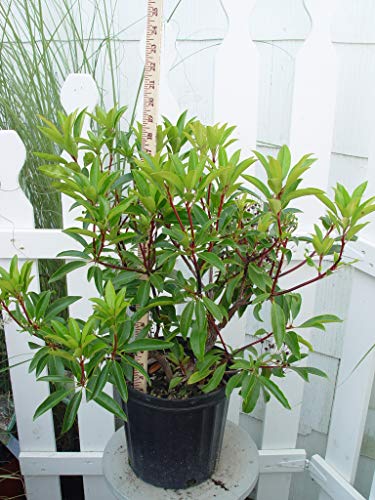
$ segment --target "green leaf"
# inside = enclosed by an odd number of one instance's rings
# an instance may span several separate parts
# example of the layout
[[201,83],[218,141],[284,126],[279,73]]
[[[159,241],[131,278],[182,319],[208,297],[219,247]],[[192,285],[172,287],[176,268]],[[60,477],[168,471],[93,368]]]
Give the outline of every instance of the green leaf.
[[328,208],[335,214],[337,215],[337,210],[335,204],[323,193],[319,193],[321,194],[316,194],[316,197]]
[[269,199],[273,196],[269,190],[266,185],[257,178],[250,175],[243,174],[242,177],[246,180],[252,184],[261,192],[262,192],[267,199]]
[[241,389],[240,394],[243,399],[243,403],[242,407],[245,412],[249,413],[255,408],[256,402],[259,396],[259,392],[256,388],[259,384],[256,376],[252,373],[248,373],[243,380]]
[[323,330],[325,330],[324,323],[326,323],[343,322],[340,318],[335,315],[330,314],[327,314],[323,315],[319,315],[309,319],[302,324],[295,328],[307,328],[314,327]]
[[137,292],[135,300],[136,304],[142,307],[146,305],[150,298],[150,283],[148,280],[144,280],[140,285]]
[[140,351],[144,351],[164,349],[169,349],[173,347],[173,342],[167,342],[163,340],[148,338],[143,339],[137,339],[128,344],[123,347],[123,351],[129,353],[135,353]]
[[42,403],[36,410],[33,418],[34,420],[46,412],[54,407],[58,404],[70,394],[74,389],[73,388],[69,389],[61,389],[50,394]]
[[286,345],[288,346],[294,356],[295,355],[299,359],[301,355],[299,343],[297,334],[295,332],[289,331],[288,330],[285,340]]
[[189,385],[197,383],[204,379],[208,377],[211,372],[212,371],[208,368],[206,368],[206,369],[195,372],[190,376],[187,382]]
[[204,296],[202,299],[207,309],[211,314],[213,317],[219,321],[222,321],[223,317],[223,314],[219,306],[207,297]]
[[115,308],[116,298],[116,293],[113,285],[111,281],[109,279],[105,287],[104,294],[105,300],[108,305],[112,310]]
[[291,409],[290,405],[287,399],[283,393],[280,389],[274,382],[267,378],[263,376],[260,376],[259,379],[262,385],[287,409]]
[[198,254],[198,257],[211,265],[217,268],[222,272],[224,273],[225,271],[225,267],[223,263],[219,257],[215,254],[211,252],[202,252]]
[[171,379],[169,385],[169,391],[170,391],[180,384],[180,383],[183,379],[184,378],[180,376],[176,376]]
[[145,378],[150,385],[150,379],[148,374],[140,364],[131,357],[126,355],[121,355],[122,358],[125,362],[127,364],[134,369],[140,372]]
[[59,253],[57,256],[58,257],[72,257],[77,258],[90,260],[90,256],[87,254],[81,251],[73,250],[67,250],[69,251],[64,251]]
[[94,401],[105,409],[124,421],[127,421],[127,417],[123,410],[122,409],[114,399],[112,398],[107,394],[103,392],[101,392],[95,397]]
[[190,346],[194,354],[198,360],[202,360],[204,358],[206,341],[207,339],[207,328],[200,329],[198,325],[194,323],[192,327],[190,338]]
[[108,381],[109,379],[110,364],[107,362],[97,377],[91,394],[90,394],[88,399],[95,399],[97,395],[101,392]]
[[282,171],[282,178],[284,179],[288,173],[291,163],[291,154],[289,149],[288,146],[284,145],[280,148],[277,158],[277,159],[281,165]]
[[328,378],[326,373],[323,371],[314,367],[294,367],[290,366],[290,369],[295,372],[302,377],[305,381],[309,381],[309,374],[319,376],[324,378]]
[[274,301],[271,306],[271,320],[273,332],[277,348],[280,349],[284,342],[286,333],[285,326],[285,316],[282,308]]
[[76,418],[77,414],[82,398],[82,390],[75,393],[73,397],[70,401],[65,411],[62,429],[62,433],[67,432],[73,425]]
[[289,193],[282,198],[283,202],[287,204],[288,203],[292,200],[297,198],[302,197],[313,195],[321,198],[324,193],[324,191],[320,189],[316,188],[302,188],[304,189],[295,190],[290,193]]
[[186,337],[189,329],[191,327],[193,314],[194,310],[194,303],[195,302],[191,301],[185,307],[181,315],[180,320],[180,331],[183,336]]
[[43,294],[42,294],[35,307],[35,316],[36,320],[37,320],[41,319],[44,315],[46,311],[49,304],[52,292],[50,291],[49,291]]
[[225,363],[221,365],[215,370],[213,375],[209,382],[202,389],[203,393],[207,393],[211,392],[217,388],[221,382],[224,376],[227,364],[228,363]]
[[114,362],[111,367],[111,372],[112,374],[114,379],[115,385],[122,399],[126,402],[128,399],[128,390],[124,374],[119,363],[115,362]]
[[46,376],[43,376],[37,379],[37,381],[42,381],[56,383],[73,383],[73,379],[69,377],[60,375],[50,375]]
[[234,389],[240,386],[243,378],[245,375],[244,371],[243,373],[238,373],[234,375],[227,381],[226,385],[225,394],[226,392],[226,397],[229,398]]
[[307,347],[310,352],[313,352],[314,350],[312,344],[302,337],[303,336],[297,335],[298,341],[301,344]]
[[73,271],[82,267],[86,266],[87,262],[85,261],[72,261],[60,267],[51,277],[48,283],[52,283],[59,280],[65,276],[67,274]]
[[63,311],[72,304],[81,299],[81,297],[79,296],[70,296],[66,297],[63,297],[56,300],[51,304],[49,306],[46,311],[45,318],[46,321],[48,321],[55,317],[60,313]]

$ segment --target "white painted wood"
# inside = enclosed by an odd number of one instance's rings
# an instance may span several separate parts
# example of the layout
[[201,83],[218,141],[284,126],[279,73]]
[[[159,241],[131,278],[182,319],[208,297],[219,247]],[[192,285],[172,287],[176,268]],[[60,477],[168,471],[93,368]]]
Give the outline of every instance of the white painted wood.
[[[309,354],[307,366],[318,367],[326,373],[327,379],[316,376],[311,376],[309,383],[304,384],[300,418],[298,433],[307,436],[315,431],[327,436],[329,428],[330,418],[334,397],[339,364],[339,360],[335,358],[315,351]],[[343,336],[343,332],[331,333],[328,330],[327,334],[321,333],[323,335],[331,336],[339,341],[339,338]],[[317,314],[321,313],[330,309],[318,309]],[[309,340],[315,341],[312,338],[314,334],[313,332]]]
[[269,40],[273,42],[281,40],[304,40],[310,29],[311,25],[310,19],[303,7],[303,1],[299,0],[286,0],[282,2],[278,0],[262,0],[257,3],[252,16],[250,26],[252,36],[256,40]]
[[[295,448],[297,441],[305,383],[297,374],[292,372],[287,374],[286,378],[278,380],[281,389],[286,396],[291,406],[291,410],[286,410],[273,397],[265,408],[265,413],[261,449],[276,449]],[[272,495],[274,491],[278,491],[278,495],[280,500],[288,499],[291,479],[291,473],[282,476],[278,475],[272,475],[265,477],[260,477],[257,490],[257,500],[268,500]],[[313,312],[315,297],[315,286],[313,285],[303,289],[303,304],[300,315],[300,322],[312,316]],[[282,286],[287,288],[290,279],[297,283],[306,281],[312,274],[311,268],[302,268],[293,274],[293,278],[289,274],[282,282]],[[304,333],[304,337],[308,339],[308,332]],[[301,364],[306,363],[305,359]]]
[[[368,187],[366,193],[367,197],[374,196],[375,194],[375,129],[373,125],[371,128],[371,135],[369,147],[368,162],[367,166],[366,177],[368,181]],[[363,229],[362,236],[371,242],[375,242],[375,217],[372,212],[366,219],[370,221],[369,225]],[[375,110],[375,95],[372,101],[372,111]]]
[[[316,297],[314,309],[314,315],[328,313],[337,315],[344,322],[327,324],[325,332],[316,329],[312,329],[311,336],[311,341],[314,346],[315,351],[331,358],[341,359],[345,328],[345,324],[348,317],[348,311],[351,298],[350,288],[351,288],[354,269],[350,268],[343,268],[331,276],[317,283],[316,290]],[[330,411],[324,417],[328,422],[330,417]],[[322,383],[320,377],[318,383]]]
[[159,488],[146,483],[136,477],[129,465],[126,446],[125,433],[123,428],[118,429],[109,442],[105,450],[103,458],[103,471],[106,479],[117,499],[122,500],[179,500],[183,499],[202,500],[210,500],[214,498],[218,500],[245,500],[256,484],[259,472],[259,465],[258,452],[254,443],[247,432],[231,422],[227,422],[224,434],[221,457],[212,478],[196,486],[193,486],[187,490],[176,490]]
[[[102,466],[103,452],[22,452],[19,457],[24,474],[32,476],[46,476],[57,475],[64,471],[64,475],[100,475],[102,472]],[[259,450],[259,461],[260,473],[264,474],[284,472],[301,472],[305,470],[306,466],[306,451],[297,449],[287,449],[283,450]]]
[[309,471],[312,478],[323,490],[323,492],[319,498],[324,500],[328,500],[331,498],[334,500],[365,500],[365,498],[360,494],[332,467],[323,459],[318,455],[313,455],[309,464]]
[[[225,34],[227,26],[227,20],[221,4],[220,0],[190,0],[186,1],[182,1],[173,15],[173,20],[180,26],[179,40],[211,40],[223,38]],[[166,16],[168,19],[179,0],[165,0],[165,8]]]
[[245,155],[250,153],[256,146],[258,98],[258,81],[259,77],[258,66],[258,51],[250,36],[249,29],[249,23],[250,15],[257,0],[222,0],[222,4],[227,14],[229,25],[227,34],[217,54],[216,59],[214,90],[214,121],[236,125],[236,135],[239,140],[239,146],[235,145],[234,147],[241,147]]
[[[75,73],[69,75],[63,84],[61,90],[61,102],[65,110],[68,114],[85,109],[91,113],[97,104],[99,99],[99,95],[97,86],[91,75],[82,73]],[[62,201],[64,225],[65,228],[75,225],[75,218],[80,215],[80,208],[69,210],[74,201],[65,195],[62,195]],[[82,136],[85,136],[89,127],[89,120],[86,119],[82,129]],[[82,160],[82,154],[80,153],[78,158]],[[68,155],[64,153],[65,157],[70,159]]]
[[[83,401],[78,412],[78,419],[81,451],[102,451],[114,430],[114,420],[113,416],[95,403]],[[98,91],[95,83],[90,75],[73,74],[69,76],[62,88],[62,101],[65,108],[68,113],[85,108],[91,112],[98,101]],[[87,318],[92,312],[91,303],[86,299],[97,295],[94,284],[86,281],[86,268],[81,268],[74,271],[67,276],[68,295],[81,295],[84,299],[73,305],[69,308],[70,315],[83,319]],[[84,477],[85,496],[91,500],[100,500],[105,497],[110,499],[111,495],[102,478]],[[72,201],[64,196],[63,203],[63,213],[64,227],[69,227],[77,224],[74,219],[80,211],[76,209],[69,211]],[[83,136],[88,132],[89,122],[86,118],[82,132]],[[108,393],[113,394],[113,388],[109,386],[105,388]]]
[[[49,386],[45,383],[36,382],[34,375],[27,372],[32,353],[28,346],[28,335],[19,333],[17,325],[6,317],[4,327],[8,356],[10,366],[17,363],[26,362],[10,369],[14,403],[17,417],[17,426],[20,448],[24,451],[54,451],[56,447],[52,412],[47,412],[34,422],[33,417],[34,411],[49,394]],[[13,131],[0,131],[0,149],[2,153],[0,164],[0,228],[13,231],[15,227],[32,229],[34,225],[32,208],[18,184],[18,176],[26,157],[26,150],[18,135]],[[38,481],[25,475],[25,483],[28,499],[35,500],[48,496],[56,500],[61,498],[59,478],[55,476]],[[11,255],[4,255],[0,248],[0,265],[8,269]],[[33,273],[36,277],[32,285],[36,292],[39,288],[36,263],[34,263]],[[24,258],[20,261],[20,265],[24,262]]]
[[[255,42],[259,53],[260,66],[259,100],[258,111],[258,149],[261,149],[262,142],[269,143],[277,146],[269,150],[263,150],[263,154],[277,154],[278,145],[289,144],[290,120],[293,98],[295,59],[302,45],[303,41],[288,40],[286,41],[279,41]],[[257,2],[257,7],[262,3]]]
[[369,44],[375,42],[374,30],[375,16],[375,6],[373,0],[361,0],[361,2],[354,0],[340,0],[340,8],[337,12],[332,26],[332,36],[335,41],[343,43]]
[[[214,121],[236,126],[235,135],[240,141],[233,146],[236,150],[240,147],[245,155],[249,154],[256,144],[257,111],[258,97],[258,55],[257,50],[250,37],[249,30],[249,18],[256,1],[240,0],[234,2],[230,0],[222,0],[222,4],[228,17],[229,27],[225,38],[217,53],[215,63],[214,98]],[[245,332],[246,316],[240,318],[234,318],[224,333],[228,343],[234,347],[242,343],[243,335],[239,335],[238,332]],[[229,418],[237,422],[239,417],[240,400],[236,391],[230,401]]]
[[301,449],[286,449],[284,450],[259,450],[259,454],[260,474],[286,473],[303,472],[306,468],[306,451]]
[[[374,64],[375,52],[375,45],[341,44],[336,44],[339,67],[339,80],[337,90],[337,104],[333,148],[335,152],[347,155],[358,157],[367,157],[373,137],[373,119],[375,92],[374,84],[375,78],[375,68]],[[356,171],[353,181],[358,182],[360,173]]]
[[217,40],[208,40],[204,41],[186,41],[177,43],[177,50],[179,57],[171,70],[170,75],[171,88],[176,89],[176,96],[181,110],[189,109],[189,116],[195,116],[204,123],[211,123],[214,121],[213,116],[213,96],[215,65],[215,56],[219,47],[221,42]]
[[366,357],[357,369],[355,369],[357,364],[373,344],[374,340],[372,322],[368,320],[369,314],[373,307],[373,278],[357,270],[353,280],[351,295],[351,300],[345,330],[344,346],[340,366],[334,403],[331,419],[325,461],[332,467],[349,483],[353,483],[355,477],[363,435],[375,369],[375,355],[374,351]]
[[164,22],[163,29],[163,40],[161,58],[160,85],[160,91],[159,116],[165,116],[173,123],[175,123],[180,114],[179,106],[170,87],[170,80],[169,76],[171,68],[176,61],[177,57],[176,44],[178,32],[178,26],[176,22],[172,21],[168,22]]
[[89,476],[97,476],[102,474],[102,464],[103,452],[82,452],[21,452],[19,458],[23,473],[32,476],[51,476],[63,474],[70,476],[80,475]]
[[[326,190],[328,181],[333,137],[337,84],[337,60],[334,48],[331,41],[330,27],[336,4],[336,0],[305,0],[305,7],[311,18],[312,28],[307,40],[297,55],[295,70],[294,92],[291,118],[290,141],[290,146],[294,159],[298,160],[303,154],[310,152],[316,155],[318,161],[305,176],[305,180],[301,185],[319,187]],[[304,231],[311,232],[311,224],[316,221],[319,215],[324,213],[322,206],[318,201],[311,198],[295,204],[305,212],[301,220],[301,227]]]
[[7,226],[4,230],[0,227],[1,255],[10,259],[13,255],[17,255],[21,258],[34,259],[55,259],[57,254],[68,248],[73,250],[80,250],[82,247],[72,238],[68,235],[64,233],[59,229],[22,229],[12,228],[11,219],[7,220],[3,219]]

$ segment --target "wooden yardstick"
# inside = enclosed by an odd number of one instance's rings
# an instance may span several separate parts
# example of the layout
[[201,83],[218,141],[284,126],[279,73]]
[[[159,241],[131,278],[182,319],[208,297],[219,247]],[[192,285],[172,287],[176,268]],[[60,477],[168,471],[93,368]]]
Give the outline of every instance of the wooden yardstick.
[[[163,0],[148,0],[147,21],[146,46],[144,77],[144,98],[143,117],[142,140],[142,147],[143,151],[151,155],[156,154],[156,138],[158,115],[160,68],[160,61],[162,40],[163,10]],[[134,387],[143,392],[147,392],[147,383],[145,378],[139,371],[134,370]],[[138,352],[135,357],[136,361],[147,371],[148,356],[148,352]],[[148,324],[149,318],[147,314],[136,323],[135,332],[136,336]],[[141,259],[142,253],[138,249],[138,255]]]

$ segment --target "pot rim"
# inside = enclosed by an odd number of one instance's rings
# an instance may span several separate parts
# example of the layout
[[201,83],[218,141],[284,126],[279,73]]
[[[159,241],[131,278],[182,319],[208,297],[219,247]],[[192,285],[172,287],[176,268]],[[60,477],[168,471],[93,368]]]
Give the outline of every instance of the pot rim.
[[215,404],[226,397],[225,390],[225,386],[219,388],[207,394],[204,394],[185,399],[167,399],[161,398],[136,390],[132,385],[128,383],[129,398],[135,399],[140,404],[151,407],[163,408],[173,410],[197,409],[203,406],[209,406]]

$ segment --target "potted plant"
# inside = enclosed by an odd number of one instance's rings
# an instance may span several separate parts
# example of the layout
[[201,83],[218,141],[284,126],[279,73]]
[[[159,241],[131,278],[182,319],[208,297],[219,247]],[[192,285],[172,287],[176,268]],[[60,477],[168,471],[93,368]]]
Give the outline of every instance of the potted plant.
[[[30,347],[36,351],[29,367],[39,379],[51,383],[56,389],[35,411],[35,418],[68,397],[63,430],[68,430],[74,422],[82,397],[94,401],[125,422],[130,463],[137,475],[154,485],[177,489],[202,482],[212,474],[219,456],[229,396],[238,387],[245,412],[252,412],[260,396],[267,401],[273,395],[286,409],[290,405],[276,382],[293,370],[307,381],[310,375],[325,376],[319,369],[298,364],[312,347],[302,334],[306,328],[324,329],[326,323],[340,321],[335,315],[323,314],[302,322],[298,319],[302,298],[299,292],[303,287],[327,277],[344,264],[344,248],[365,224],[361,219],[375,209],[374,198],[363,200],[366,182],[350,193],[338,183],[333,201],[320,189],[300,186],[303,176],[315,161],[307,154],[292,166],[289,148],[283,146],[275,159],[254,152],[255,157],[242,159],[240,150],[229,153],[234,128],[223,125],[206,126],[182,115],[175,125],[166,120],[158,129],[158,153],[152,157],[140,151],[141,130],[121,132],[118,127],[125,108],[106,111],[99,108],[90,116],[92,127],[86,138],[80,136],[86,112],[58,116],[58,125],[45,120],[41,130],[66,156],[38,154],[49,163],[41,168],[59,192],[71,197],[80,212],[76,226],[65,230],[79,243],[81,250],[68,250],[59,255],[71,259],[50,278],[52,282],[79,268],[96,284],[97,296],[92,298],[92,313],[88,319],[63,318],[61,312],[80,297],[67,297],[53,301],[51,291],[30,292],[31,262],[20,267],[15,256],[8,270],[0,269],[0,308],[16,322],[21,330],[31,335]],[[227,344],[223,331],[235,315],[243,315],[249,307],[259,322],[269,313],[271,326],[252,331],[252,341],[238,348]],[[299,210],[292,207],[297,197],[316,196],[327,210],[314,227],[312,235],[297,234]],[[304,266],[311,266],[311,278],[284,287],[283,278]],[[133,372],[138,370],[148,381],[147,395],[132,388]],[[123,408],[103,390],[107,381],[113,384],[123,402]],[[264,170],[264,181],[246,172],[257,159]],[[138,351],[149,351],[149,363],[145,370],[134,357]],[[304,247],[305,258],[296,265],[292,263],[293,250],[299,245]],[[150,319],[135,337],[135,324],[147,315]],[[40,376],[46,366],[50,374]]]

